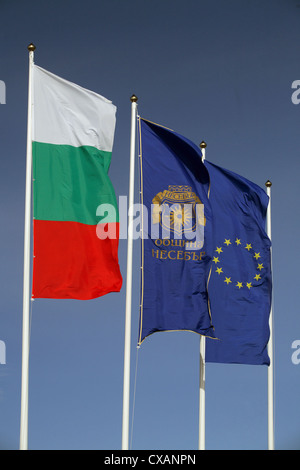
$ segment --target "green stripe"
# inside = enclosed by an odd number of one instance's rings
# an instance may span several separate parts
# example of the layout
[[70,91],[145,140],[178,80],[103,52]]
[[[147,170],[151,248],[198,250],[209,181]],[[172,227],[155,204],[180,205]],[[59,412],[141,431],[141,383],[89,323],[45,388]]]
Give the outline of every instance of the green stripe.
[[99,204],[110,204],[116,209],[105,213],[105,222],[118,222],[119,218],[115,193],[107,173],[111,162],[111,152],[102,151],[90,146],[74,147],[67,145],[58,145],[33,142],[33,180],[34,218],[39,220],[60,221],[73,221],[91,225],[95,225],[101,221],[101,217],[95,215]]

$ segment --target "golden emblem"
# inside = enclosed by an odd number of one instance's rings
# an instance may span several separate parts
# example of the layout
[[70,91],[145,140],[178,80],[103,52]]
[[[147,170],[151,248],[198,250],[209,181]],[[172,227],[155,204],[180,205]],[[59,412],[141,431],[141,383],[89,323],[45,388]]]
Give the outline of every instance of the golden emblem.
[[195,231],[197,224],[205,226],[206,222],[204,215],[204,207],[198,196],[193,192],[191,187],[186,185],[169,185],[168,190],[158,193],[152,200],[153,205],[152,210],[152,222],[155,224],[159,223],[166,230],[181,235],[183,230],[186,233]]

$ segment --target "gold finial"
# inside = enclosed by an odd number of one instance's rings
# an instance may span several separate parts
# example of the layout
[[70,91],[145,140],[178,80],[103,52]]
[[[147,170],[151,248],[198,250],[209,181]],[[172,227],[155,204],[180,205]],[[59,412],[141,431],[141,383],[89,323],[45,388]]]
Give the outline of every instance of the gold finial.
[[267,182],[265,184],[266,187],[271,187],[272,185],[271,181],[269,180],[267,180]]
[[34,52],[36,48],[36,46],[32,43],[30,43],[27,48],[29,52]]
[[203,149],[204,149],[208,146],[207,145],[203,140],[200,144],[200,148]]
[[132,103],[135,102],[139,101],[138,100],[137,96],[133,94],[130,99]]

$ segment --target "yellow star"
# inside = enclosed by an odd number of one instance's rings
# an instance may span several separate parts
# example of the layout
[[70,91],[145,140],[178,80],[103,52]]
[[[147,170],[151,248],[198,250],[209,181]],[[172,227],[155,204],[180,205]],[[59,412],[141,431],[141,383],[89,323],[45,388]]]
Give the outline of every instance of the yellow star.
[[219,261],[218,257],[214,257],[212,261],[216,263],[215,264],[219,262]]
[[251,248],[252,250],[252,245],[251,244],[247,244],[245,248],[246,249],[249,251]]
[[247,286],[250,291],[251,286],[252,288],[252,283],[246,283]]
[[225,277],[225,278],[224,282],[228,284],[227,285],[232,282],[231,279],[231,277],[227,278],[229,277]]
[[220,276],[220,273],[223,273],[222,268],[217,268],[216,271]]
[[230,239],[225,239],[224,244],[228,245],[227,246],[231,244],[231,243]]
[[217,247],[215,251],[219,252],[217,253],[219,254],[224,251],[222,249],[221,247]]
[[263,264],[258,264],[257,270],[258,268],[261,272],[261,269],[265,268],[263,266]]
[[260,254],[261,253],[255,253],[254,256],[256,260],[261,257]]
[[235,241],[235,242],[237,245],[237,246],[241,244],[240,238],[239,240],[238,237]]
[[239,289],[243,287],[243,286],[242,282],[237,282],[236,287],[240,288]]
[[254,277],[255,280],[257,281],[261,279],[261,278],[260,274],[256,274]]

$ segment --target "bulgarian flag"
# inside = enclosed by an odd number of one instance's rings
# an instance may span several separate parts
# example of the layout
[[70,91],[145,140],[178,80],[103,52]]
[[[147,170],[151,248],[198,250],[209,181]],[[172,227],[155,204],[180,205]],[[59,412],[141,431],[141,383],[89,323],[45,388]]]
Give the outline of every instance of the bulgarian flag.
[[[95,93],[63,79],[35,65],[33,69],[33,140],[32,144],[33,172],[33,279],[32,298],[81,299],[92,299],[108,293],[120,291],[122,282],[118,259],[119,224],[117,203],[113,187],[108,176],[114,137],[116,108],[110,101]],[[100,207],[113,209],[105,212]]]

